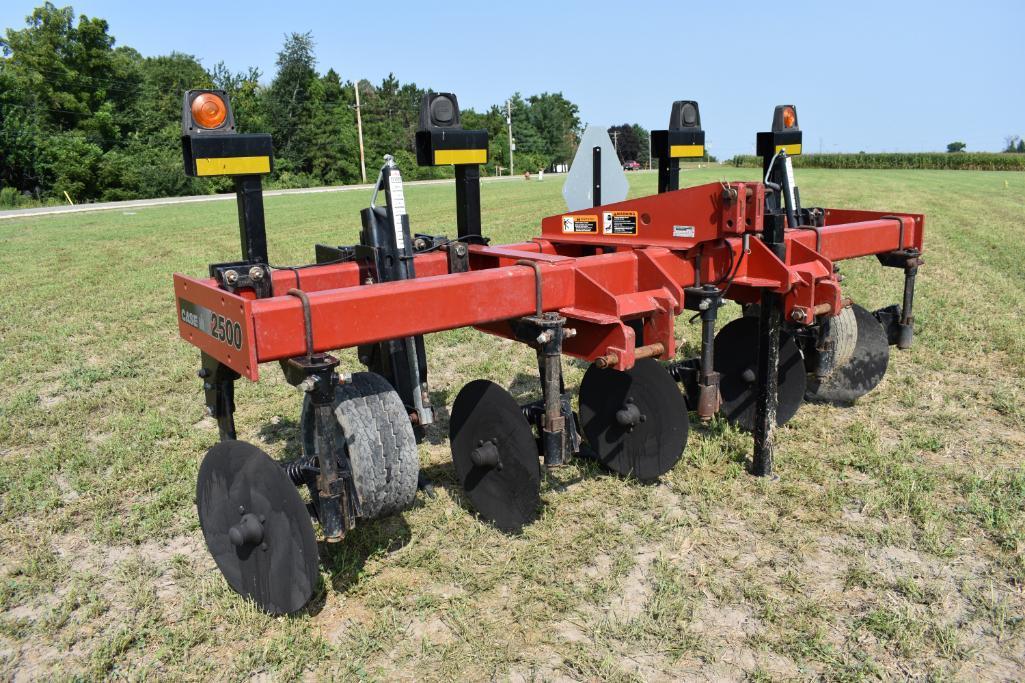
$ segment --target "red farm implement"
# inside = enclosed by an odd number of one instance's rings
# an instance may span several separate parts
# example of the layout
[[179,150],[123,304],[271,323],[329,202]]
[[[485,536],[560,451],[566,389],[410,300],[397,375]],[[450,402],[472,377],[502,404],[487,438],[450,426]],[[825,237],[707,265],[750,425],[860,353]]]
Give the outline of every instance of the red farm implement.
[[[806,398],[846,403],[873,389],[886,372],[890,345],[911,346],[912,303],[925,226],[923,215],[802,207],[789,156],[800,154],[801,138],[794,106],[776,107],[772,129],[756,138],[765,178],[762,182],[716,183],[679,190],[679,160],[704,154],[704,137],[696,102],[675,102],[669,129],[652,132],[652,152],[659,160],[659,194],[600,205],[601,180],[596,169],[592,206],[543,219],[540,236],[519,244],[492,245],[481,231],[479,164],[487,162],[487,132],[461,129],[457,101],[450,93],[425,95],[417,141],[418,164],[456,166],[457,237],[412,233],[399,170],[389,157],[382,168],[357,246],[316,245],[316,264],[284,268],[269,265],[260,180],[272,167],[271,136],[238,134],[223,91],[190,91],[183,106],[183,147],[188,174],[235,176],[243,260],[210,265],[208,278],[174,275],[180,335],[201,350],[206,406],[219,425],[221,440],[204,457],[197,487],[198,512],[208,547],[231,586],[270,613],[296,612],[308,602],[319,580],[315,519],[326,542],[339,542],[359,521],[391,514],[410,504],[421,486],[417,443],[433,420],[423,335],[468,326],[536,349],[542,399],[520,406],[505,389],[487,380],[473,380],[460,391],[451,409],[449,432],[456,475],[477,515],[501,529],[514,532],[538,516],[542,465],[555,468],[575,457],[590,457],[617,474],[650,482],[673,468],[686,447],[691,412],[704,421],[717,414],[754,434],[753,475],[771,475],[774,427],[789,421]],[[237,378],[258,379],[261,364],[278,361],[288,382],[305,391],[300,425],[302,452],[280,464],[258,448],[235,439],[233,388]],[[837,261],[870,255],[905,272],[903,304],[869,312],[842,295]],[[678,360],[674,321],[685,312],[701,320],[698,357]],[[580,386],[577,412],[562,380],[563,354],[591,362]],[[353,346],[367,371],[342,374],[331,351]],[[714,332],[719,310],[729,299],[740,304],[745,314]]]

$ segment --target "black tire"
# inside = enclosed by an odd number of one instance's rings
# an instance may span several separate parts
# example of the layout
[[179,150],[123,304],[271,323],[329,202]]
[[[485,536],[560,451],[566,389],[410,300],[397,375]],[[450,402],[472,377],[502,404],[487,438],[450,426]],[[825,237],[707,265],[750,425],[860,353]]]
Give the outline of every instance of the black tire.
[[[336,437],[339,450],[344,449],[349,455],[356,490],[359,500],[361,517],[371,519],[389,515],[411,506],[416,493],[419,470],[419,456],[413,429],[402,401],[389,383],[380,375],[370,372],[353,373],[351,382],[339,385],[336,389],[334,411],[340,428]],[[300,429],[304,454],[313,456],[312,404],[308,395],[304,401],[300,423]]]

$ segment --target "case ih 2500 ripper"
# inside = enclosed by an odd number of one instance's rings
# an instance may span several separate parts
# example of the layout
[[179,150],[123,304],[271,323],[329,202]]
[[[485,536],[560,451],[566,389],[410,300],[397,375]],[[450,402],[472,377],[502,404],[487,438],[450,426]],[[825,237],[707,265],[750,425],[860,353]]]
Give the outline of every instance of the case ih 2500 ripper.
[[[292,613],[307,604],[318,582],[318,550],[312,521],[317,519],[326,542],[339,542],[359,521],[389,514],[411,504],[418,487],[417,441],[433,419],[423,334],[468,326],[536,349],[542,399],[520,406],[504,388],[484,379],[473,380],[460,391],[451,409],[450,438],[456,476],[479,516],[504,530],[518,530],[538,514],[541,466],[560,466],[579,453],[617,473],[649,482],[672,469],[686,447],[690,410],[705,420],[718,413],[754,434],[753,474],[771,474],[774,426],[790,420],[806,397],[847,403],[875,387],[886,371],[889,344],[907,348],[912,340],[912,298],[925,227],[922,215],[802,207],[789,156],[800,153],[801,137],[794,106],[777,106],[771,130],[756,137],[763,163],[764,182],[715,183],[679,190],[679,159],[705,154],[697,102],[675,102],[668,129],[651,133],[653,154],[659,159],[659,194],[546,217],[539,238],[495,247],[481,233],[478,165],[487,162],[487,133],[461,129],[457,99],[451,94],[426,94],[416,139],[418,164],[456,166],[457,237],[412,233],[398,167],[386,158],[369,208],[364,209],[358,246],[316,246],[316,264],[279,269],[268,261],[260,180],[272,167],[271,136],[236,133],[229,102],[222,91],[189,91],[183,104],[183,150],[188,174],[235,176],[243,260],[210,265],[208,279],[174,275],[180,335],[202,351],[201,376],[208,410],[218,421],[221,440],[203,459],[197,485],[198,516],[209,548],[230,586],[270,613]],[[278,360],[288,382],[306,391],[301,414],[301,455],[279,464],[255,446],[235,439],[233,386],[240,376],[256,381],[260,364]],[[836,261],[868,255],[905,272],[903,304],[870,313],[842,295]],[[701,319],[700,356],[678,361],[673,320],[687,310]],[[579,411],[574,413],[561,375],[563,353],[591,362],[579,388]],[[367,371],[341,375],[331,350],[355,347]],[[715,332],[717,312],[727,298],[743,304],[745,314]],[[600,197],[600,174],[596,163],[594,197]]]

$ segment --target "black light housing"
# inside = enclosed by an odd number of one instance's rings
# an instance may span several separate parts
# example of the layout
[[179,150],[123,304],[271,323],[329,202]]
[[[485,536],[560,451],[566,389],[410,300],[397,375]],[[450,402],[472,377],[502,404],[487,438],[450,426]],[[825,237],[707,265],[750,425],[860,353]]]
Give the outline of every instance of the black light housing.
[[[192,177],[225,176],[255,176],[269,174],[273,168],[273,150],[272,139],[269,134],[240,134],[236,131],[233,113],[227,93],[222,90],[199,89],[186,91],[183,97],[182,114],[182,144],[185,175]],[[204,110],[202,100],[205,96],[208,108]],[[203,122],[203,116],[208,116],[210,120]]]
[[417,164],[421,166],[441,166],[445,165],[466,166],[484,164],[488,161],[488,135],[486,130],[463,130],[461,122],[461,116],[457,98],[454,94],[428,92],[422,97],[416,143]]
[[437,93],[429,92],[424,94],[421,105],[419,130],[450,129],[461,129],[460,114],[457,97],[451,93]]
[[696,100],[679,100],[672,103],[668,129],[652,131],[650,135],[652,157],[662,160],[697,159],[705,157],[705,134],[701,127],[700,110]]
[[766,160],[780,152],[785,152],[789,156],[797,156],[801,154],[803,149],[802,144],[803,135],[798,124],[796,107],[791,104],[775,106],[771,131],[757,133],[756,141],[756,154]]
[[668,126],[668,130],[701,129],[700,114],[697,101],[684,100],[686,101],[675,101],[672,106],[670,121]]
[[797,117],[796,106],[787,104],[789,105],[779,105],[775,107],[773,118],[772,128],[772,132],[796,131],[800,130]]
[[[210,134],[235,134],[235,122],[229,98],[225,91],[214,89],[198,89],[186,91],[183,96],[182,117],[182,135]],[[198,98],[212,96],[220,100],[226,110],[223,122],[215,126],[206,126],[197,121],[194,115],[193,105]]]

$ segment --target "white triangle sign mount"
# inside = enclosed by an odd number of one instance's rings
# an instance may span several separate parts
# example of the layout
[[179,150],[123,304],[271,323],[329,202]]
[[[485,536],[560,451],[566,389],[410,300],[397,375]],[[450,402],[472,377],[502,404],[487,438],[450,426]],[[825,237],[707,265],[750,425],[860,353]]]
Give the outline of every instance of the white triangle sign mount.
[[608,204],[625,200],[628,192],[628,182],[606,128],[598,126],[588,126],[583,135],[563,188],[563,196],[570,211],[582,210],[593,206],[593,148],[601,147],[601,204]]

